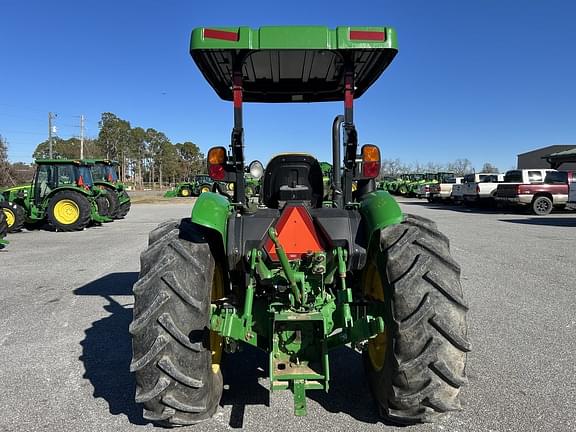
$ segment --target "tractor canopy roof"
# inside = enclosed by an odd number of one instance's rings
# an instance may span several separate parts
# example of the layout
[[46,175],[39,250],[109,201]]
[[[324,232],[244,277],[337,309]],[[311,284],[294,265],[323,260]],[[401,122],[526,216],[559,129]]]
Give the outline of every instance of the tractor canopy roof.
[[354,74],[355,98],[360,97],[379,77],[397,53],[397,39],[395,29],[388,27],[339,27],[332,29],[322,26],[270,26],[257,29],[245,27],[205,27],[193,29],[191,38],[190,53],[206,79],[222,99],[233,101],[233,70],[242,70],[243,102],[315,102],[344,100],[344,78],[346,67],[351,68]]
[[72,164],[80,166],[85,165],[93,165],[93,162],[84,160],[72,159],[37,159],[33,162],[38,165],[65,165]]

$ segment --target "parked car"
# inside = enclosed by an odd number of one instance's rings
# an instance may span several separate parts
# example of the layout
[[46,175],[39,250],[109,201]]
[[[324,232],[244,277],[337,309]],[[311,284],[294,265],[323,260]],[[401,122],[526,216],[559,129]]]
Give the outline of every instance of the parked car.
[[495,198],[499,204],[509,205],[523,207],[527,207],[536,215],[547,215],[555,208],[564,208],[568,200],[569,183],[576,181],[574,172],[564,171],[558,171],[551,169],[526,169],[522,170],[512,170],[507,172],[504,178],[504,183],[498,185]]
[[461,184],[463,177],[455,177],[453,173],[439,173],[439,183],[434,185],[430,185],[429,192],[428,201],[431,202],[442,201],[446,201],[450,200],[452,192],[452,188],[454,184]]
[[471,205],[494,202],[494,199],[498,183],[504,181],[504,174],[494,173],[475,173],[464,176],[463,185],[463,200],[465,204]]

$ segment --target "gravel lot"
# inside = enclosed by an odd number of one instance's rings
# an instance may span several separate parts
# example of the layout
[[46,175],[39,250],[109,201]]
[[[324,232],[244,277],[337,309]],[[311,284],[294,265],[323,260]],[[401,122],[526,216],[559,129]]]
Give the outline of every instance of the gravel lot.
[[[164,219],[190,215],[190,200],[172,203],[135,205],[125,220],[75,233],[56,233],[45,231],[27,231],[9,236],[11,244],[0,253],[0,431],[123,431],[155,429],[141,417],[141,408],[133,402],[134,384],[128,369],[132,352],[128,328],[132,314],[131,288],[139,272],[139,254],[146,246],[148,232]],[[465,294],[471,308],[469,320],[473,352],[469,355],[468,372],[470,384],[464,395],[464,411],[446,416],[437,424],[408,427],[408,431],[576,431],[576,285],[576,253],[572,252],[576,238],[576,215],[567,213],[540,218],[494,212],[472,212],[459,208],[429,205],[419,200],[402,201],[403,210],[432,218],[450,238],[454,257],[461,263]],[[234,369],[228,368],[222,405],[214,419],[189,430],[213,431],[245,428],[250,431],[291,430],[315,431],[400,430],[379,422],[364,378],[359,354],[343,348],[332,355],[331,393],[309,392],[308,417],[293,418],[292,396],[288,393],[268,394],[264,355],[249,349],[234,355]]]

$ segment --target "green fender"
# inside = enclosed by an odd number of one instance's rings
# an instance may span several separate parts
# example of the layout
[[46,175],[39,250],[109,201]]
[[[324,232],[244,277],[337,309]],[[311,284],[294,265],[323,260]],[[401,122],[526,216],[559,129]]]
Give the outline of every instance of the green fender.
[[230,202],[226,197],[217,193],[209,192],[205,192],[198,197],[192,211],[191,218],[192,222],[204,227],[214,230],[220,234],[223,243],[224,251],[226,250],[228,218],[232,209]]
[[387,226],[400,223],[403,219],[403,214],[397,202],[388,192],[382,190],[378,190],[363,196],[360,206],[360,212],[362,216],[368,236],[368,245],[370,245],[374,233],[382,229]]

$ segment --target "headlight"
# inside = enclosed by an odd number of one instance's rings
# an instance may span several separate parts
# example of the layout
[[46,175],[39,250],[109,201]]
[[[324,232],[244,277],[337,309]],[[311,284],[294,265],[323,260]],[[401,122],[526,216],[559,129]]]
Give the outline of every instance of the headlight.
[[252,177],[257,180],[261,178],[262,177],[264,172],[264,168],[261,162],[257,160],[253,161],[249,164],[249,172]]

